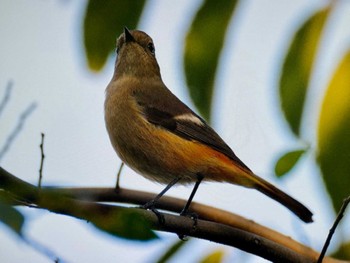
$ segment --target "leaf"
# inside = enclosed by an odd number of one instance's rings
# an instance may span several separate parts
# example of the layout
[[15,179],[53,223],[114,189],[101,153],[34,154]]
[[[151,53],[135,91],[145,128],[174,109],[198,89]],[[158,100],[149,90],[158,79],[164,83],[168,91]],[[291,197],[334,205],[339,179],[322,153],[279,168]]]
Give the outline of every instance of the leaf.
[[305,98],[313,64],[315,60],[317,48],[320,41],[322,31],[326,20],[330,12],[330,8],[326,8],[312,15],[299,29],[296,33],[284,61],[280,78],[279,87],[281,107],[287,121],[293,133],[298,136],[300,132],[301,119],[304,107]]
[[212,97],[214,86],[214,81],[220,53],[224,43],[225,33],[236,5],[238,1],[226,0],[218,1],[206,0],[198,11],[193,21],[190,29],[186,37],[185,43],[184,60],[185,75],[191,98],[202,116],[209,121],[210,118]]
[[345,243],[341,244],[337,251],[332,254],[332,257],[343,260],[350,260],[350,242]]
[[220,250],[216,250],[218,251],[215,251],[203,258],[200,262],[201,263],[219,263],[223,261],[224,251]]
[[84,21],[84,44],[88,65],[91,70],[100,71],[105,64],[109,56],[115,49],[116,37],[117,39],[119,33],[122,33],[124,26],[127,26],[130,30],[136,27],[142,12],[145,2],[144,0],[133,1],[115,0],[106,0],[102,1],[98,0],[90,0],[87,5]]
[[317,159],[320,166],[324,182],[333,202],[333,206],[336,212],[340,209],[343,199],[350,194],[350,49],[336,70],[329,84],[323,102],[318,127],[318,154]]
[[166,262],[174,256],[184,245],[188,244],[188,240],[187,242],[184,242],[184,241],[180,239],[172,245],[159,259],[157,262],[158,263],[164,263]]
[[0,201],[0,222],[4,223],[7,227],[8,227],[19,236],[22,237],[22,231],[24,223],[25,220],[23,215],[17,210],[10,205],[5,202],[1,196]]
[[150,240],[157,238],[157,235],[152,231],[148,222],[139,214],[133,211],[125,210],[107,214],[101,214],[95,215],[91,218],[91,222],[98,228],[111,234],[118,237],[122,237],[128,239],[145,241]]
[[291,170],[292,170],[299,160],[301,156],[305,153],[307,149],[301,149],[299,150],[289,151],[282,155],[276,163],[275,168],[275,174],[277,177],[281,177],[286,174]]

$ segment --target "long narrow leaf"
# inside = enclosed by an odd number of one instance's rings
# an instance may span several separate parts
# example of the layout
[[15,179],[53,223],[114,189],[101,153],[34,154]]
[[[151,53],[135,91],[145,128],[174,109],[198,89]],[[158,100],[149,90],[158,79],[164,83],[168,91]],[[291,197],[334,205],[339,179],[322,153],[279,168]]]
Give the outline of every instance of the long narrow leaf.
[[84,21],[84,44],[88,65],[91,70],[98,71],[102,69],[106,62],[108,57],[115,49],[116,37],[123,31],[123,27],[126,26],[132,29],[136,27],[142,12],[145,1],[143,0],[134,1],[116,0],[90,0],[87,6]]
[[280,97],[282,110],[291,129],[295,135],[299,135],[300,129],[301,119],[304,107],[305,98],[313,64],[315,60],[317,48],[319,44],[321,35],[328,15],[330,11],[330,7],[317,12],[306,21],[295,34],[288,52],[285,58],[281,74],[279,86]]
[[7,203],[7,201],[4,195],[0,195],[0,222],[1,222],[6,225],[10,229],[19,236],[22,237],[22,230],[25,219],[23,215],[17,210]]
[[188,244],[190,242],[186,242],[183,240],[179,239],[167,249],[163,255],[155,262],[160,263],[165,263],[172,259],[176,254],[183,246]]
[[331,197],[335,211],[339,210],[342,204],[342,200],[350,194],[350,50],[343,59],[336,71],[328,87],[322,106],[318,129],[318,160],[326,187]]
[[222,49],[224,42],[227,27],[234,11],[237,1],[227,0],[216,1],[206,0],[198,11],[194,19],[186,38],[184,58],[184,64],[187,83],[191,97],[202,116],[209,121],[210,116],[212,96],[214,87],[214,82],[220,53]]

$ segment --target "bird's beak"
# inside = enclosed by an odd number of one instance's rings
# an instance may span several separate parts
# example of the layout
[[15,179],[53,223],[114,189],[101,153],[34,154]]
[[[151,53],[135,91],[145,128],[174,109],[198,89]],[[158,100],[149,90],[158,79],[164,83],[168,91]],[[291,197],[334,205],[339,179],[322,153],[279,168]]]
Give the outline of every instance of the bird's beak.
[[127,27],[124,27],[125,42],[134,42],[135,40],[131,33],[130,32]]

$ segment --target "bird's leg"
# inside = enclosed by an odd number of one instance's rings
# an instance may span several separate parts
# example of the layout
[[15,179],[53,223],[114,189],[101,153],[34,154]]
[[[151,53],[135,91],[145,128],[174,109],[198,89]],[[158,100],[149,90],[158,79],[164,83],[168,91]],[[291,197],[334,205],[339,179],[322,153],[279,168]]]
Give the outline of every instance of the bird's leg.
[[[189,207],[196,192],[200,184],[204,177],[200,174],[197,174],[197,180],[192,191],[188,200],[185,206],[182,211],[181,210],[180,216],[187,216],[193,219],[194,223],[192,227],[193,232],[196,228],[198,216],[196,213],[192,213],[188,212]],[[178,237],[182,240],[185,241],[187,240],[185,235],[181,234],[178,233]]]
[[124,166],[124,162],[122,162],[119,168],[117,175],[117,179],[115,188],[115,192],[118,192],[120,189],[120,180],[121,172]]
[[155,206],[159,199],[173,186],[182,178],[180,177],[176,177],[153,199],[146,203],[145,205],[141,206],[141,208],[148,209],[155,213],[158,218],[159,222],[163,225],[165,221],[163,216],[156,208],[155,210]]
[[[194,196],[200,184],[204,177],[200,174],[197,174],[197,180],[192,191],[188,200],[185,206],[181,212],[180,215],[185,216],[189,215],[188,210]],[[196,215],[195,217],[197,217]]]

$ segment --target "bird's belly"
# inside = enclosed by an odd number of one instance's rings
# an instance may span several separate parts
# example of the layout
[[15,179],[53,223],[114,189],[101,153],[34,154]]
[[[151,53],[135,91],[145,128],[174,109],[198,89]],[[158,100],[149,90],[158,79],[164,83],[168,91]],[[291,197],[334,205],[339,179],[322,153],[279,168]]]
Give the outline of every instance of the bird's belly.
[[[150,123],[145,119],[141,112],[139,112],[137,106],[130,107],[130,104],[120,102],[117,112],[108,111],[108,102],[106,105],[106,125],[113,146],[121,160],[134,170],[146,178],[163,184],[167,184],[177,177],[181,178],[179,183],[186,184],[195,182],[199,173],[205,177],[204,180],[215,180],[215,173],[221,173],[221,168],[217,168],[219,163],[218,159],[222,154],[201,143],[195,141],[187,140],[163,128]],[[129,113],[135,118],[127,118]],[[114,102],[113,107],[117,106]],[[125,108],[123,105],[129,105]]]

